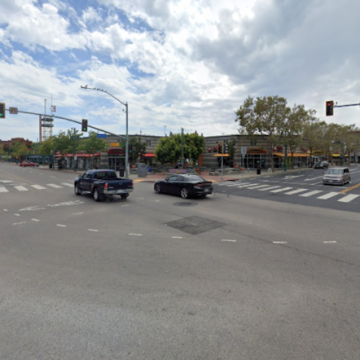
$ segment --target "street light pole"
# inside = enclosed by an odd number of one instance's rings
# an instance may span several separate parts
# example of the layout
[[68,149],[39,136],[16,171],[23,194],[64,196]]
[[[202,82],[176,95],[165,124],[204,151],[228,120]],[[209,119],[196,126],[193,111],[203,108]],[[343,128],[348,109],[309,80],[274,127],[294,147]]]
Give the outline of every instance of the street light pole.
[[112,97],[123,105],[125,106],[126,112],[126,137],[125,156],[125,176],[128,177],[129,175],[128,170],[129,166],[128,159],[129,161],[128,150],[129,152],[128,145],[128,102],[125,103],[118,99],[107,91],[102,89],[96,88],[89,88],[86,84],[85,86],[81,86],[82,89],[86,89],[100,91],[105,93]]

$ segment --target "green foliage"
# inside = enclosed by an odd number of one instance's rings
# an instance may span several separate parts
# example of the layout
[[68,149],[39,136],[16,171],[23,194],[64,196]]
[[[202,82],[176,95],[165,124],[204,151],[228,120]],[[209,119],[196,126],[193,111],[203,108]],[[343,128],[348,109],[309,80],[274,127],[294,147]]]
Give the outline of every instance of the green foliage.
[[10,147],[11,155],[17,158],[22,157],[31,153],[29,149],[24,142],[17,141],[13,143],[12,144]]
[[79,145],[79,151],[84,151],[88,154],[94,154],[94,153],[106,150],[108,146],[107,142],[103,139],[101,138],[97,138],[97,133],[93,131],[89,131],[89,138],[87,139],[81,139]]
[[54,146],[53,141],[53,137],[50,138],[45,140],[40,143],[39,149],[39,153],[42,155],[51,155],[53,151]]
[[[160,142],[156,148],[155,153],[159,162],[163,164],[168,163],[178,163],[181,159],[181,155],[182,145],[181,134],[171,134],[170,136],[160,139]],[[204,138],[200,136],[196,132],[191,134],[184,134],[184,159],[187,158],[198,160],[199,156],[203,153],[205,143]]]
[[131,157],[130,163],[133,164],[135,164],[139,158],[145,154],[146,152],[146,143],[142,142],[141,142],[140,138],[132,137],[129,141],[129,145],[132,145],[132,153],[128,155]]
[[249,96],[236,112],[236,117],[235,122],[239,122],[239,133],[251,136],[260,136],[265,144],[268,151],[271,157],[271,166],[274,172],[273,156],[272,158],[274,144],[277,144],[284,130],[284,125],[285,121],[289,115],[290,110],[287,106],[287,102],[285,98],[277,96],[257,97],[256,100]]
[[236,139],[232,139],[227,142],[228,146],[228,151],[230,159],[234,159],[234,158],[236,151],[236,145],[237,141]]

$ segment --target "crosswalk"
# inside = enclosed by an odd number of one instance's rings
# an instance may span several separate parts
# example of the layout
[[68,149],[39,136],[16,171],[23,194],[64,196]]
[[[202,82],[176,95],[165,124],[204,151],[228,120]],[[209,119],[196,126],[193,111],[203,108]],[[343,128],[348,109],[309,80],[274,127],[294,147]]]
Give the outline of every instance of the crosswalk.
[[0,194],[6,193],[10,193],[14,191],[19,192],[26,192],[33,189],[37,190],[41,190],[60,189],[66,187],[73,187],[74,185],[70,183],[63,183],[59,184],[52,184],[40,185],[36,184],[32,185],[10,185],[6,184],[6,186],[2,185],[0,185]]
[[235,182],[230,183],[224,182],[215,184],[218,186],[223,187],[228,187],[234,189],[254,190],[255,191],[268,192],[272,194],[287,195],[287,196],[292,195],[298,196],[304,198],[315,198],[319,200],[325,201],[331,199],[335,200],[342,203],[349,203],[360,197],[360,195],[354,194],[348,194],[339,192],[331,191],[327,192],[323,190],[316,190],[305,188],[286,187],[282,187],[278,185],[262,184],[257,183]]

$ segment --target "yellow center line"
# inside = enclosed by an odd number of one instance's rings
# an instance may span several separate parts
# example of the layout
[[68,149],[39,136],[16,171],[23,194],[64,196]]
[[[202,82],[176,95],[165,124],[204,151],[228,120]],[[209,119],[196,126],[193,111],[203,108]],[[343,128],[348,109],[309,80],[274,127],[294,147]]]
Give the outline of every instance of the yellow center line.
[[348,188],[341,191],[339,192],[342,194],[346,193],[360,186],[360,183],[357,184],[353,186]]

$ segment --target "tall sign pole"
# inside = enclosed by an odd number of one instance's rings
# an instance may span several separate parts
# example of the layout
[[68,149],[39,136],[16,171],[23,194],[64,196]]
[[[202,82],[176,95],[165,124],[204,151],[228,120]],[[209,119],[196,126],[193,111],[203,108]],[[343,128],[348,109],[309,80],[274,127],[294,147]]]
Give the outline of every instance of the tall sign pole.
[[181,157],[182,169],[184,169],[184,132],[183,134],[184,129],[182,128],[181,128],[181,138],[182,144]]
[[221,180],[223,180],[223,162],[224,146],[224,141],[222,141],[222,147],[221,151],[222,149],[221,158],[221,175],[222,173],[221,177]]

